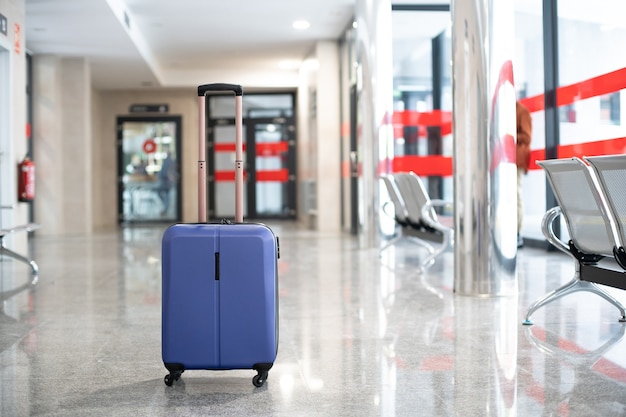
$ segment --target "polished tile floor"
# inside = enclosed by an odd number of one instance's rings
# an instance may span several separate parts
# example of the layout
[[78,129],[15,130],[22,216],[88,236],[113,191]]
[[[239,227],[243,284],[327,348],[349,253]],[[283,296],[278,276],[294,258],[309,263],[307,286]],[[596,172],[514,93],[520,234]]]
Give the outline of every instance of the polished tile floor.
[[[478,298],[453,294],[453,253],[447,252],[423,275],[417,269],[427,251],[409,242],[400,242],[379,256],[376,249],[361,250],[353,237],[344,234],[316,233],[291,223],[269,223],[281,240],[280,278],[280,343],[277,361],[262,389],[252,386],[253,371],[189,371],[170,388],[162,382],[166,372],[160,356],[160,240],[164,227],[136,227],[88,237],[32,237],[32,253],[41,268],[38,283],[15,294],[11,290],[29,285],[30,275],[26,265],[4,258],[0,263],[0,290],[3,301],[0,319],[0,414],[4,416],[496,416],[626,416],[626,342],[618,311],[595,294],[575,293],[536,312],[533,327],[521,325],[527,306],[536,298],[572,278],[573,261],[559,253],[524,247],[518,254],[519,297]],[[620,300],[626,301],[624,293],[611,290]]]

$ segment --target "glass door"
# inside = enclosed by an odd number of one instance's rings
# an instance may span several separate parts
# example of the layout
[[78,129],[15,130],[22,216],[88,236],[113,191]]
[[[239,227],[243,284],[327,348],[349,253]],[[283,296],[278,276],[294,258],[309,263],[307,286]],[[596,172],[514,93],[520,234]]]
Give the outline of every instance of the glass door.
[[[244,152],[244,217],[254,219],[272,218],[281,219],[296,219],[296,156],[295,121],[293,108],[295,96],[291,93],[269,94],[244,94],[243,102],[244,124],[243,132]],[[207,136],[208,216],[211,220],[228,219],[234,218],[234,190],[235,138],[234,101],[232,96],[208,96],[208,115]]]
[[248,118],[247,126],[247,137],[252,139],[247,149],[247,161],[255,161],[248,165],[248,202],[249,200],[248,211],[253,218],[295,218],[296,214],[295,199],[295,150],[294,125],[290,118],[278,116],[274,118]]
[[180,116],[161,116],[157,117],[118,117],[117,123],[118,133],[118,217],[120,223],[155,222],[173,222],[180,221],[181,206],[180,185],[180,148],[182,120]]

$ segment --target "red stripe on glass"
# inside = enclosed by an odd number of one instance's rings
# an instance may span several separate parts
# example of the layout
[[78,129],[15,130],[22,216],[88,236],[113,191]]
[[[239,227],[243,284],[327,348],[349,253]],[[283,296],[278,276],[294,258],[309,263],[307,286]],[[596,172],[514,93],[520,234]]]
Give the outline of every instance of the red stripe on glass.
[[435,155],[427,156],[408,155],[406,156],[395,157],[392,162],[392,172],[410,172],[412,171],[421,176],[452,176],[452,158],[448,156]]
[[[272,170],[256,171],[256,182],[287,182],[289,178],[289,174],[288,169],[281,169],[277,170]],[[216,182],[234,182],[235,178],[235,171],[227,170],[220,171],[215,171],[214,178]],[[244,172],[244,179],[247,179],[247,174],[248,173]]]
[[288,169],[281,169],[277,170],[271,170],[257,171],[256,176],[256,182],[287,182],[289,179],[289,174]]
[[265,143],[257,143],[255,146],[257,156],[265,157],[270,156],[277,156],[283,153],[287,153],[289,147],[288,142],[284,141],[279,142]]

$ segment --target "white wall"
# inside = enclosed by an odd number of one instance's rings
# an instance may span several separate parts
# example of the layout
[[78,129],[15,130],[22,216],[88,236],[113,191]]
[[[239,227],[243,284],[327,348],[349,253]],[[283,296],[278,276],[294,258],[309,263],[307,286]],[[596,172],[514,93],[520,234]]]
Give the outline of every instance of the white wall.
[[131,104],[144,103],[167,103],[169,107],[169,115],[182,115],[181,171],[182,191],[182,222],[197,222],[197,191],[198,113],[197,90],[193,88],[187,89],[165,89],[149,91],[144,90],[126,91],[103,91],[97,93],[94,102],[94,108],[98,110],[98,114],[94,116],[93,133],[95,144],[94,154],[98,160],[93,164],[94,172],[94,188],[99,194],[94,200],[94,221],[97,229],[105,229],[117,226],[117,144],[116,121],[118,116],[127,116]]
[[341,148],[340,125],[339,51],[337,42],[318,42],[316,49],[317,58],[320,63],[318,71],[317,104],[317,164],[318,180],[317,193],[318,205],[317,209],[318,215],[317,230],[339,230],[341,226],[340,206],[341,190],[341,161],[340,154]]
[[297,95],[297,135],[298,139],[297,154],[297,175],[298,183],[297,188],[298,196],[297,205],[298,219],[303,222],[313,220],[309,217],[314,215],[309,212],[316,209],[316,194],[314,189],[317,179],[316,173],[312,166],[313,164],[312,134],[315,135],[315,132],[311,132],[311,120],[314,106],[311,102],[311,98],[316,94],[315,90],[315,86],[317,78],[317,61],[314,54],[310,54],[306,59],[300,70],[300,77]]
[[42,225],[40,232],[43,235],[92,233],[93,229],[93,194],[100,191],[92,187],[91,179],[94,174],[92,166],[92,144],[91,81],[89,65],[85,58],[65,58],[54,56],[34,56],[33,61],[33,137],[36,162],[36,181],[35,220]]
[[37,195],[35,205],[36,220],[42,224],[40,234],[87,234],[97,231],[116,229],[118,225],[117,178],[117,140],[116,123],[117,117],[128,115],[130,104],[145,103],[169,103],[171,115],[181,115],[183,120],[182,164],[183,222],[197,221],[197,165],[192,161],[197,161],[198,114],[196,89],[117,91],[97,91],[92,89],[89,74],[89,63],[83,58],[64,58],[52,56],[34,56],[34,134],[37,169]]
[[[17,165],[25,155],[27,147],[26,126],[27,121],[26,112],[26,64],[24,31],[25,33],[25,2],[21,0],[0,0],[0,10],[7,19],[7,35],[0,34],[0,45],[3,51],[3,59],[8,69],[8,79],[3,80],[0,86],[6,99],[5,105],[0,107],[3,113],[0,117],[0,169],[1,183],[0,206],[13,206],[13,208],[5,208],[0,210],[0,227],[5,228],[27,223],[28,219],[28,205],[17,201]],[[27,248],[27,233],[20,233],[4,238],[5,244],[12,249],[21,253],[25,253]],[[16,36],[16,27],[19,27],[19,37]]]
[[298,94],[298,190],[301,194],[299,201],[299,220],[310,222],[314,229],[322,231],[336,231],[341,229],[341,219],[340,204],[341,198],[340,117],[339,48],[337,42],[321,41],[316,44],[314,50],[301,69]]
[[[113,229],[117,228],[117,170],[116,117],[127,115],[131,103],[169,103],[170,115],[182,115],[182,220],[187,223],[197,221],[197,164],[197,138],[198,132],[197,95],[195,89],[167,89],[120,91],[97,91],[91,88],[89,80],[89,62],[83,58],[67,58],[47,56],[35,56],[35,143],[38,167],[38,191],[36,205],[36,216],[42,223],[41,234],[71,234]],[[330,41],[316,43],[312,56],[319,66],[301,73],[301,84],[298,91],[298,181],[313,183],[317,191],[316,222],[318,230],[340,230],[340,138],[339,61],[338,43]],[[302,219],[302,198],[299,199],[298,213]],[[316,117],[310,115],[311,105],[316,109]],[[303,191],[299,185],[297,192]]]

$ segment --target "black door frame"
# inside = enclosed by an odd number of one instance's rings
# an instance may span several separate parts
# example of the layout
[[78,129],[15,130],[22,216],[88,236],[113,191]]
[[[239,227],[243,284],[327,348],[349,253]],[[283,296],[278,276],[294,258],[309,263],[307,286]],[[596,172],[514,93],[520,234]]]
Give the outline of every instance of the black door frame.
[[353,84],[350,88],[350,101],[349,105],[350,129],[349,147],[350,169],[350,233],[356,236],[359,232],[360,227],[359,208],[359,169],[358,146],[358,133],[357,129],[358,117],[357,113],[358,93],[357,85]]

